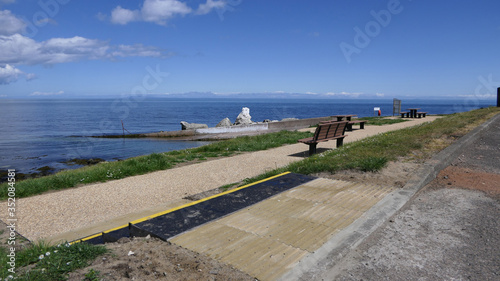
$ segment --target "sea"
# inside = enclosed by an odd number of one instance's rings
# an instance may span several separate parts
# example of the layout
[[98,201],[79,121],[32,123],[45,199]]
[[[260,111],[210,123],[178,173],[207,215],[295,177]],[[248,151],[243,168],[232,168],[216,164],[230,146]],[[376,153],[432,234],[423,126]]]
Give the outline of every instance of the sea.
[[[149,98],[138,100],[129,97],[121,99],[48,99],[34,100],[28,99],[10,100],[4,99],[0,100],[0,171],[14,169],[19,173],[36,173],[41,167],[51,167],[52,172],[81,167],[67,162],[73,159],[86,159],[99,158],[108,161],[115,161],[137,156],[196,147],[210,143],[201,141],[177,141],[165,139],[145,138],[94,138],[93,136],[117,135],[181,130],[180,122],[202,123],[212,127],[227,116],[233,123],[243,107],[248,107],[253,121],[278,120],[285,118],[307,118],[328,116],[340,114],[355,114],[359,117],[373,116],[378,112],[373,109],[380,108],[382,116],[391,116],[393,111],[393,99],[364,100],[360,99],[270,99],[214,98],[199,99],[187,98]],[[402,99],[402,110],[415,107],[431,114],[450,114],[495,105],[495,100],[469,99]]]

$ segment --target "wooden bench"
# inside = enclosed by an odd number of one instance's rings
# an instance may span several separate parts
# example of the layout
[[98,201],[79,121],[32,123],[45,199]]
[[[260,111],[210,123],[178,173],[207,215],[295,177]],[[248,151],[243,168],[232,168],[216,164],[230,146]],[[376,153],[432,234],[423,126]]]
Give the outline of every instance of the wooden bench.
[[406,114],[407,118],[409,118],[409,114],[411,113],[408,112],[400,112],[401,116],[401,118],[404,118]]
[[427,112],[416,112],[418,118],[420,118],[424,117],[425,119]]
[[315,132],[313,137],[298,140],[298,142],[303,143],[309,145],[309,155],[312,155],[316,153],[316,147],[319,142],[324,142],[336,139],[337,141],[337,147],[343,146],[343,140],[346,135],[344,134],[347,127],[348,122],[345,121],[341,122],[333,122],[323,122],[318,125]]
[[353,130],[352,126],[355,124],[360,124],[360,129],[364,129],[364,124],[368,121],[366,120],[353,120],[348,122],[346,130],[348,131],[352,131]]

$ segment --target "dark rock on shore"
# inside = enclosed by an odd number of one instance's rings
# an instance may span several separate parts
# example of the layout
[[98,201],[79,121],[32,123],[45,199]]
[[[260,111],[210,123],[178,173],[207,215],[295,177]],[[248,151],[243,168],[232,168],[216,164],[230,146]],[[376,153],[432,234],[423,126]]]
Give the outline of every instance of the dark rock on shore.
[[63,162],[62,163],[69,165],[84,165],[82,166],[94,165],[98,163],[106,161],[103,159],[99,158],[83,159],[76,158]]

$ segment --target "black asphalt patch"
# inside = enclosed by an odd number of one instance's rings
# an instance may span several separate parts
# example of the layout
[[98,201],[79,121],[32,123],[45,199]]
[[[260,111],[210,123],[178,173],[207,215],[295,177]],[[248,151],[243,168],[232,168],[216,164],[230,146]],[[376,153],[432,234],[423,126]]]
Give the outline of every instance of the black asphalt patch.
[[102,244],[108,242],[114,242],[123,237],[143,237],[148,235],[161,239],[165,241],[179,234],[198,226],[252,205],[282,192],[316,179],[315,177],[308,176],[292,173],[288,173],[283,175],[251,185],[212,197],[207,200],[203,199],[194,204],[187,204],[186,206],[146,220],[135,223],[133,222],[126,226],[90,236],[74,242],[85,242],[93,244]]

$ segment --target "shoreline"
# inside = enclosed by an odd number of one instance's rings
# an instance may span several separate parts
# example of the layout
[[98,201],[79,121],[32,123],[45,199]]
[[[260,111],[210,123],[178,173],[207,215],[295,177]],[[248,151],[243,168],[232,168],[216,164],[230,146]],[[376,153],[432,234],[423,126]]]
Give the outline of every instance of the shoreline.
[[[332,119],[332,116],[319,117],[273,122],[272,125],[265,130],[256,130],[252,129],[252,125],[239,125],[233,126],[236,131],[206,133],[206,132],[194,130],[167,131],[139,134],[119,135],[91,136],[91,138],[134,139],[161,139],[186,142],[205,141],[211,142],[232,139],[245,136],[254,136],[278,132],[284,130],[289,131],[302,130],[318,124],[319,122]],[[34,179],[56,174],[65,171],[72,171],[95,165],[104,162],[109,162],[124,161],[138,157],[147,156],[155,153],[147,153],[140,155],[134,156],[122,159],[113,158],[113,160],[108,160],[93,157],[87,158],[76,158],[63,161],[58,163],[66,164],[66,168],[61,169],[48,165],[34,169],[33,172],[27,173],[18,172],[19,180]],[[413,120],[406,118],[402,119],[398,117],[388,116],[380,116],[380,120],[390,119]],[[3,172],[0,176],[0,184],[6,182],[7,176]],[[183,151],[191,148],[185,148],[183,149],[176,149],[164,152],[165,153],[173,151]],[[201,147],[208,144],[206,144],[192,148]],[[257,123],[256,127],[263,124]],[[214,127],[208,129],[218,129]],[[72,169],[71,166],[77,166]]]
[[[164,131],[148,133],[121,135],[90,136],[91,138],[116,139],[149,139],[162,139],[176,141],[211,141],[209,142],[231,139],[243,136],[252,136],[270,133],[278,132],[282,130],[294,130],[306,128],[321,121],[331,119],[330,115],[325,117],[309,118],[294,120],[273,122],[273,125],[265,130],[253,130],[251,125],[242,126],[240,125],[232,126],[236,132],[225,132],[209,133],[197,132],[197,130]],[[62,171],[75,170],[97,164],[101,162],[115,162],[98,158],[91,157],[89,158],[77,158],[64,161],[59,163],[67,164],[68,168],[60,169],[47,165],[36,169],[32,172],[28,173],[17,173],[21,180],[37,178],[55,174]],[[0,173],[0,184],[6,182],[8,174]],[[146,154],[140,155],[114,161],[123,161],[137,157],[151,155],[151,152]],[[186,149],[174,149],[173,151],[181,151]],[[68,167],[77,165],[79,166],[73,169]],[[257,127],[263,123],[256,123]],[[217,128],[208,128],[212,130]],[[75,164],[68,164],[73,162]]]

